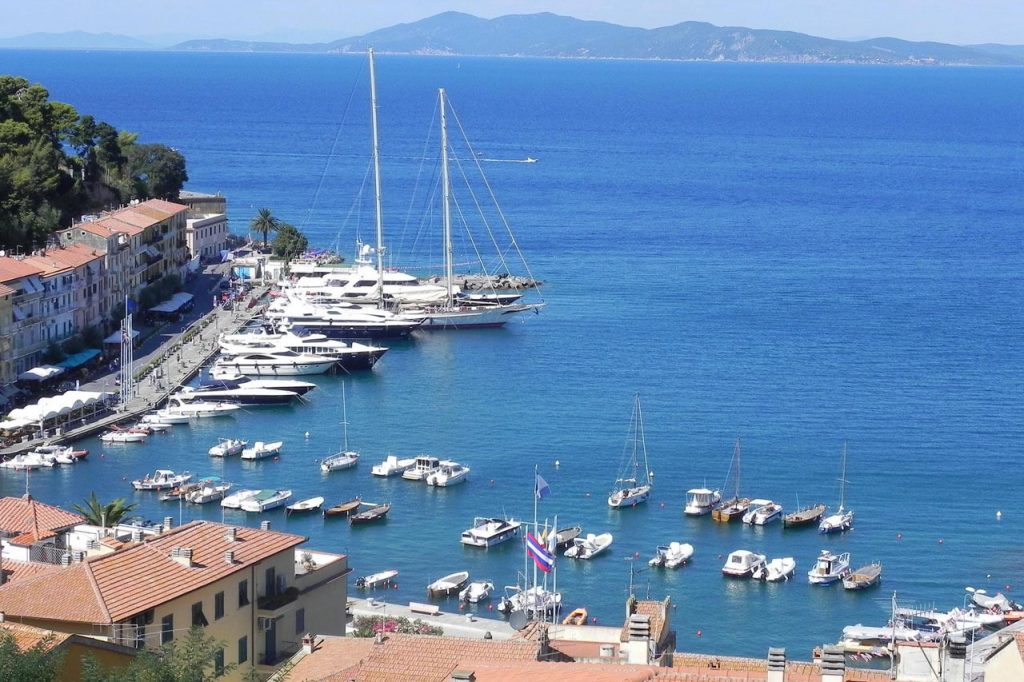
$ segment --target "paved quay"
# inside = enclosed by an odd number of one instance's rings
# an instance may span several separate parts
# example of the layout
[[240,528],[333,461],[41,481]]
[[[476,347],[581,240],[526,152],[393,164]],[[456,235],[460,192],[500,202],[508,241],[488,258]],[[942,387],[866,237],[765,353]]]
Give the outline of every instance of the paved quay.
[[445,635],[472,638],[484,638],[486,633],[490,633],[491,637],[496,640],[505,640],[513,638],[518,632],[506,622],[498,619],[481,617],[475,614],[439,612],[436,616],[414,611],[409,607],[409,603],[391,603],[382,598],[363,599],[349,597],[348,602],[348,610],[353,617],[364,616],[380,617],[384,616],[403,617],[413,620],[418,619],[429,625],[443,628]]
[[[105,430],[114,424],[132,421],[165,401],[168,396],[193,377],[218,351],[217,337],[221,332],[235,332],[263,310],[257,303],[268,291],[268,286],[256,287],[234,303],[230,310],[212,303],[222,272],[216,268],[201,275],[199,282],[188,289],[194,296],[195,308],[180,321],[164,325],[137,347],[133,365],[133,374],[136,378],[134,398],[96,420],[84,420],[72,428],[63,426],[56,435],[19,442],[0,450],[0,457],[5,459],[44,444],[70,443]],[[114,369],[94,380],[80,385],[79,390],[118,393],[120,388],[117,382],[119,371]]]

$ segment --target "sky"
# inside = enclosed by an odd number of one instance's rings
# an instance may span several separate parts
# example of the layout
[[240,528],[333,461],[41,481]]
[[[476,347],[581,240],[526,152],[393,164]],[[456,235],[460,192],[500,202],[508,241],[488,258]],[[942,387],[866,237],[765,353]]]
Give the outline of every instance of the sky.
[[165,44],[192,38],[223,38],[313,42],[354,36],[396,24],[414,21],[453,9],[486,18],[510,14],[546,12],[649,29],[695,19],[721,25],[788,30],[844,40],[883,36],[964,44],[990,42],[1024,45],[1024,0],[0,0],[0,38],[38,32],[88,31],[117,33]]

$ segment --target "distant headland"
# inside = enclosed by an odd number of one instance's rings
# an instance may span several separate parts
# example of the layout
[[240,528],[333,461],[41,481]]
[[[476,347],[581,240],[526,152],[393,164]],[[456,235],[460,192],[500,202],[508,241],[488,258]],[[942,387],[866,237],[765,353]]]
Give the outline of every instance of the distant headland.
[[[183,51],[232,52],[340,53],[361,52],[372,46],[380,53],[394,54],[585,59],[622,59],[742,62],[913,65],[1024,66],[1024,45],[981,44],[964,46],[937,42],[913,42],[887,36],[857,41],[836,40],[788,31],[716,26],[708,23],[690,21],[653,29],[636,28],[545,13],[501,16],[490,20],[452,11],[413,22],[400,24],[362,35],[323,43],[292,43],[213,39],[190,40],[161,49]],[[81,49],[160,49],[126,36],[75,33],[71,34],[36,34],[0,40],[0,48]]]

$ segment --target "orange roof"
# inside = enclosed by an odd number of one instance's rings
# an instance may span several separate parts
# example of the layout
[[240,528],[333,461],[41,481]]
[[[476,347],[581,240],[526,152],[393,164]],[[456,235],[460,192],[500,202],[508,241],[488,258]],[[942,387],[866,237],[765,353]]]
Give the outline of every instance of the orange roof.
[[41,269],[34,264],[25,262],[26,259],[22,259],[6,256],[0,258],[0,282],[11,282],[32,275],[37,275],[41,273]]
[[[94,557],[53,574],[22,581],[0,588],[0,610],[11,616],[86,623],[107,624],[119,621],[191,592],[304,542],[302,536],[242,527],[236,529],[236,541],[226,539],[227,525],[202,521],[197,521],[112,554]],[[193,565],[187,568],[170,557],[174,547],[191,547]],[[228,565],[223,558],[226,550],[234,551],[234,563]],[[57,601],[50,598],[54,594],[65,595],[64,599]]]
[[44,644],[44,649],[49,650],[62,643],[73,635],[66,633],[56,632],[28,625],[8,622],[4,622],[0,624],[0,629],[13,636],[19,650],[24,651],[40,644]]
[[33,533],[37,538],[48,537],[45,532],[63,530],[84,522],[84,518],[78,514],[36,501],[29,494],[21,497],[8,497],[0,498],[0,531],[12,534]]
[[0,283],[0,296],[7,296],[16,293],[16,290],[4,284]]
[[62,570],[58,565],[35,562],[29,562],[17,561],[5,558],[2,563],[2,572],[4,576],[4,584],[19,580],[23,580],[51,573]]
[[141,203],[124,207],[106,214],[94,221],[74,224],[73,228],[82,229],[103,236],[108,236],[113,233],[124,233],[132,236],[140,233],[146,228],[164,221],[176,214],[187,211],[187,206],[156,199],[152,199]]
[[312,654],[304,655],[296,661],[293,667],[289,668],[289,679],[315,681],[326,678],[357,665],[368,656],[375,644],[373,638],[362,638],[347,636],[324,636],[317,638]]

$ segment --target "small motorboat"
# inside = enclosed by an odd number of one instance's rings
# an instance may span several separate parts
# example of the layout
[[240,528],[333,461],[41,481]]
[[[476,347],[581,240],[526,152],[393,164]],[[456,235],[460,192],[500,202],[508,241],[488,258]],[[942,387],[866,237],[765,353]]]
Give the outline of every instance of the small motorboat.
[[584,538],[577,537],[573,542],[573,545],[564,552],[564,556],[569,558],[586,560],[592,558],[605,551],[613,543],[613,535],[610,533],[604,533],[597,535],[593,534],[589,534]]
[[494,584],[490,581],[474,581],[459,592],[459,600],[471,603],[478,603],[484,600],[489,599],[494,589]]
[[246,489],[244,490],[240,490],[224,497],[221,502],[222,507],[230,509],[240,509],[243,502],[253,497],[259,493],[259,490]]
[[388,455],[384,461],[372,467],[371,472],[372,475],[382,477],[388,477],[400,475],[414,466],[416,462],[415,458],[400,459],[394,455]]
[[331,471],[347,469],[354,467],[359,462],[359,454],[352,451],[341,451],[322,460],[320,464],[321,470],[326,473]]
[[737,550],[729,554],[722,568],[722,573],[728,577],[741,578],[748,578],[752,576],[754,572],[764,565],[766,561],[766,556],[746,550]]
[[844,589],[849,590],[862,590],[880,584],[882,573],[881,562],[875,562],[859,568],[846,576],[842,580]]
[[256,460],[278,457],[283,446],[283,442],[279,441],[267,443],[262,441],[256,441],[252,447],[242,449],[241,454],[241,459],[246,460]]
[[188,482],[175,486],[165,493],[159,496],[159,501],[174,501],[182,499],[186,499],[189,494],[199,488],[199,483]]
[[351,500],[334,505],[323,510],[324,517],[346,516],[357,510],[361,503],[360,498],[357,497]]
[[574,540],[582,533],[582,528],[579,526],[573,526],[562,528],[557,530],[556,535],[556,549],[565,549],[572,545]]
[[186,400],[176,395],[169,397],[167,406],[156,413],[163,419],[167,416],[183,416],[189,419],[196,418],[209,418],[229,416],[241,409],[240,405],[234,403],[197,400]]
[[306,499],[287,506],[286,511],[287,514],[312,512],[320,509],[324,502],[324,497],[320,496]]
[[133,428],[146,431],[151,435],[153,433],[164,433],[168,432],[171,426],[170,424],[155,422],[145,423],[141,421]]
[[285,505],[292,495],[292,490],[287,490],[264,489],[259,491],[254,495],[242,501],[239,508],[246,512],[255,513],[260,513],[274,509]]
[[814,566],[808,573],[808,579],[811,584],[830,584],[841,580],[850,574],[850,556],[848,552],[837,555],[828,550],[822,550]]
[[464,482],[468,479],[470,472],[470,468],[466,466],[450,460],[444,460],[439,463],[439,468],[425,477],[425,481],[429,486],[444,487],[450,487]]
[[366,589],[370,589],[389,584],[400,572],[397,570],[388,570],[362,577],[358,577],[354,582],[355,588]]
[[971,600],[976,606],[991,612],[997,612],[1006,613],[1021,610],[1021,605],[1009,599],[1002,592],[990,597],[984,590],[973,590]]
[[717,490],[711,490],[707,488],[698,488],[687,491],[686,495],[687,497],[684,509],[684,514],[695,516],[700,516],[709,514],[721,504],[721,493]]
[[694,553],[693,545],[686,543],[672,542],[667,545],[662,545],[657,547],[655,556],[649,560],[649,565],[653,567],[662,567],[672,569],[678,568],[682,564],[687,563]]
[[16,455],[0,463],[0,468],[12,469],[18,471],[29,471],[41,468],[52,468],[57,466],[56,459],[33,452],[17,454]]
[[368,503],[362,503],[370,508],[349,516],[349,521],[351,525],[365,524],[384,519],[391,508],[391,503],[378,504]]
[[427,595],[431,598],[446,597],[450,595],[459,593],[468,583],[470,575],[468,571],[460,571],[445,576],[431,583],[427,587]]
[[156,470],[153,475],[147,474],[143,479],[139,479],[132,481],[132,485],[136,490],[145,491],[150,491],[169,490],[188,482],[192,477],[191,473],[186,472],[178,474],[170,470]]
[[475,517],[472,527],[462,532],[460,538],[460,542],[465,545],[488,548],[506,541],[518,536],[521,524],[518,520],[493,517]]
[[750,502],[750,509],[742,516],[742,521],[747,524],[763,526],[780,519],[782,515],[783,509],[781,505],[770,500],[760,499],[755,499]]
[[33,449],[30,454],[35,454],[45,459],[52,459],[56,464],[67,465],[71,465],[76,463],[78,459],[74,451],[70,446],[52,445],[40,445]]
[[186,495],[186,501],[197,504],[203,504],[225,498],[227,491],[231,489],[232,484],[223,482],[217,477],[206,477],[200,482],[199,487]]
[[752,576],[755,579],[770,582],[776,582],[788,580],[795,572],[796,566],[796,560],[792,557],[785,557],[772,559],[755,570]]
[[426,455],[422,455],[415,458],[415,462],[413,466],[402,473],[402,478],[406,480],[417,481],[421,481],[425,480],[427,476],[437,470],[440,465],[440,460],[436,457]]
[[218,444],[211,447],[208,451],[209,456],[222,457],[226,457],[240,455],[247,444],[247,441],[238,439],[228,438],[220,438]]
[[119,429],[113,428],[113,429],[101,435],[99,439],[105,443],[143,443],[148,437],[148,432],[138,429]]
[[586,608],[580,607],[575,609],[564,618],[562,622],[563,625],[586,625],[588,621],[588,612]]
[[187,424],[190,418],[184,414],[173,413],[166,410],[158,410],[142,416],[140,423],[148,425],[159,424],[174,425]]
[[790,528],[803,527],[813,525],[817,525],[827,509],[826,505],[819,503],[784,515],[783,520],[783,527]]

